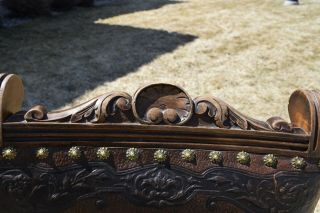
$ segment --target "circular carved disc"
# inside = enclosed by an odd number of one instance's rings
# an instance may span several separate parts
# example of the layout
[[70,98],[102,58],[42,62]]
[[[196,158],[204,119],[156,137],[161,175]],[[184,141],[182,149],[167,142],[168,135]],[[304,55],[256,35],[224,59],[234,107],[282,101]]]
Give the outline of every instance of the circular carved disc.
[[135,93],[133,100],[133,112],[137,120],[138,120],[142,123],[151,124],[165,124],[180,125],[185,123],[191,118],[193,110],[193,102],[189,95],[183,90],[179,87],[169,84],[153,84],[142,88]]

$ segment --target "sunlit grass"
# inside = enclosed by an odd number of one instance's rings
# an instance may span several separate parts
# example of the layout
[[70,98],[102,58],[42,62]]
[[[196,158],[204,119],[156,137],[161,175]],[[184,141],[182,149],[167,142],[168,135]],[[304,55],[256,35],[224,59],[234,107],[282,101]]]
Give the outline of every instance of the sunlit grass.
[[198,37],[195,41],[184,46],[169,54],[163,55],[153,62],[142,67],[136,72],[118,79],[107,86],[101,86],[81,97],[76,101],[82,101],[93,94],[102,92],[112,88],[117,88],[128,91],[133,91],[139,86],[156,81],[176,83],[182,86],[193,96],[205,94],[211,94],[222,98],[242,111],[255,117],[265,119],[270,116],[277,115],[287,118],[287,102],[290,94],[297,88],[320,88],[320,36],[320,1],[302,1],[300,6],[284,7],[282,1],[268,0],[264,1],[248,0],[239,1],[233,0],[189,0],[179,4],[169,5],[157,10],[153,10],[122,15],[104,19],[99,19],[94,23],[101,24],[113,24],[165,30],[172,32],[193,34]]
[[[78,9],[55,19],[43,18],[13,30],[0,45],[0,68],[21,74],[25,73],[24,77],[30,88],[37,72],[48,72],[48,78],[60,76],[59,81],[70,81],[83,76],[79,74],[86,72],[101,79],[99,75],[106,65],[109,73],[116,72],[118,64],[127,65],[129,72],[110,81],[103,82],[67,103],[66,106],[71,106],[108,91],[120,90],[132,93],[141,86],[156,82],[166,82],[180,85],[193,96],[208,94],[220,97],[246,114],[262,119],[277,115],[287,118],[287,102],[290,94],[297,88],[319,89],[320,75],[320,0],[302,1],[300,6],[284,7],[281,0],[266,0],[262,1],[252,0],[197,0],[181,1],[175,4],[168,4],[158,8],[132,12],[124,12],[128,8],[143,7],[143,4],[153,4],[156,0],[149,1],[135,0],[126,4],[96,9]],[[120,26],[161,31],[196,36],[193,41],[177,47],[174,51],[160,54],[152,60],[134,69],[130,66],[130,58],[126,57],[111,61],[113,52],[130,50],[131,47],[122,45],[123,50],[118,50],[113,43],[116,36],[121,41],[121,34],[109,34],[108,29],[95,33],[85,34],[97,29],[89,24],[100,26]],[[72,88],[55,88],[52,96],[59,94],[68,95],[69,90],[77,89],[76,83]],[[97,55],[95,50],[105,44],[105,50]],[[54,49],[61,42],[65,42],[64,49]],[[32,89],[34,95],[44,91],[40,89]],[[64,60],[66,55],[72,55],[72,59]],[[18,45],[17,39],[26,40]],[[26,37],[34,37],[35,43]],[[95,79],[91,79],[86,83],[90,84]],[[62,75],[70,73],[70,78]],[[66,40],[66,36],[75,39]],[[141,51],[141,55],[150,53]],[[84,33],[78,34],[82,28]],[[44,98],[49,94],[43,93]],[[20,30],[24,35],[19,34]]]
[[[320,0],[303,0],[300,6],[283,7],[283,0],[189,0],[174,4],[169,4],[143,11],[146,4],[159,4],[160,0],[133,0],[126,4],[94,9],[77,9],[56,18],[40,18],[29,24],[12,29],[0,29],[0,71],[19,73],[25,80],[27,95],[27,106],[42,100],[54,103],[55,97],[70,101],[65,107],[74,105],[106,92],[117,90],[133,94],[136,89],[149,83],[164,82],[180,85],[194,97],[200,95],[210,94],[221,98],[244,113],[256,118],[265,119],[271,116],[279,115],[287,119],[287,102],[290,94],[298,88],[313,89],[320,89]],[[153,46],[161,36],[149,41],[144,38],[132,37],[133,41],[127,42],[131,35],[125,35],[126,42],[134,45],[136,39],[145,40],[145,44],[149,44],[156,57],[137,67],[132,67],[134,57],[127,57],[126,54],[151,54],[137,47],[132,53],[132,46],[121,43],[121,48],[113,41],[121,42],[123,34],[130,32],[132,28],[134,33],[143,29],[155,30],[182,35],[193,35],[195,39],[177,47],[173,51],[161,52]],[[70,93],[80,89],[82,85],[77,83],[81,79],[84,84],[95,85],[73,100],[69,98]],[[119,65],[131,72],[117,76]],[[108,26],[124,26],[123,29],[109,30]],[[118,52],[123,53],[122,57],[113,57]],[[102,76],[103,70],[108,70],[108,76]],[[38,77],[41,72],[46,72],[45,77]],[[107,80],[113,74],[118,77]],[[36,87],[35,82],[44,81]],[[97,87],[93,82],[99,82]]]

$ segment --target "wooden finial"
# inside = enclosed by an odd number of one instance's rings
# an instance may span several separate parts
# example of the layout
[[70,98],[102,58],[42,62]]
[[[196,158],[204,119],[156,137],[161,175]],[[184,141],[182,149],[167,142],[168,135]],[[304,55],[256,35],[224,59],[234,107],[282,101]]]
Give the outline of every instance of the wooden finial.
[[308,153],[309,157],[319,157],[320,153],[320,139],[319,135],[320,131],[319,121],[320,119],[320,92],[316,90],[296,90],[291,96],[289,100],[288,110],[291,121],[293,127],[297,127],[302,129],[310,136],[308,149]]
[[2,128],[2,123],[11,115],[19,111],[21,108],[24,96],[24,92],[22,80],[21,81],[20,77],[14,74],[9,74],[3,73],[1,74],[0,75],[0,147],[4,146],[3,145]]

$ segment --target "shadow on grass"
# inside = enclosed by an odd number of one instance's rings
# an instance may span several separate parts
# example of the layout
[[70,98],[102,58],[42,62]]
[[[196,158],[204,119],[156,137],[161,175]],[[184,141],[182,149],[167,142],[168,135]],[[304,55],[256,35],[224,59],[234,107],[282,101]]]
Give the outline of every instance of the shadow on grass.
[[178,47],[194,40],[194,36],[175,33],[159,30],[137,28],[128,26],[106,25],[93,24],[95,20],[126,13],[149,9],[154,9],[174,2],[162,0],[150,0],[146,1],[131,1],[131,3],[90,9],[79,8],[55,18],[40,18],[28,24],[14,28],[0,30],[0,71],[14,73],[21,75],[24,81],[26,93],[24,107],[28,108],[35,104],[45,104],[50,110],[63,106],[84,93],[95,88],[99,85],[107,83],[136,70],[141,66],[150,62],[161,55],[173,51]]

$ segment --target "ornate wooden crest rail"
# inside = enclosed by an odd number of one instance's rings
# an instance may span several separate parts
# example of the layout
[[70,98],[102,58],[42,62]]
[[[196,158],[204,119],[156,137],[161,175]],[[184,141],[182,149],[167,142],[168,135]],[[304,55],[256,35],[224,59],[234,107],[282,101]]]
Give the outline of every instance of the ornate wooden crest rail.
[[149,212],[211,212],[312,212],[319,197],[320,172],[319,165],[320,152],[319,141],[319,91],[297,90],[291,95],[288,106],[291,123],[274,116],[266,121],[260,121],[244,115],[218,98],[211,96],[198,97],[193,99],[180,87],[167,84],[154,84],[141,88],[132,96],[123,92],[107,93],[71,109],[48,112],[45,106],[37,105],[26,111],[21,111],[23,96],[23,86],[20,77],[10,74],[0,74],[0,139],[2,150],[0,161],[0,207],[11,212],[90,212],[94,211]]

